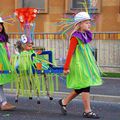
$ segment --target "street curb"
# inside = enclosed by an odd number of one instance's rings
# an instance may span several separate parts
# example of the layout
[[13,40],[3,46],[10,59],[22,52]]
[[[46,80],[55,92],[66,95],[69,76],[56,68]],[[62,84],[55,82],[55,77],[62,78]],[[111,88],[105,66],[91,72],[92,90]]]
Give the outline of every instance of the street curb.
[[120,80],[120,78],[115,77],[117,78],[113,77],[102,77],[102,79],[109,80]]
[[[116,103],[120,104],[120,96],[116,96],[104,95],[94,94],[90,94],[90,97],[92,101],[98,101],[109,102]],[[59,92],[57,93],[58,92],[54,93],[54,96],[56,97],[60,96],[58,97],[65,97],[70,93],[66,92]],[[75,98],[76,99],[82,99],[81,96],[82,95],[80,95]]]
[[[104,95],[94,94],[90,94],[91,101],[97,101],[106,102],[110,102],[120,104],[120,96],[116,96]],[[65,97],[70,93],[68,92],[54,92],[54,97],[64,98]],[[12,93],[11,92],[11,90],[9,89],[5,89],[7,88],[4,89],[5,93],[10,94],[14,95],[13,94],[16,95],[16,89],[13,89]],[[82,95],[78,95],[75,99],[82,99],[81,96]]]

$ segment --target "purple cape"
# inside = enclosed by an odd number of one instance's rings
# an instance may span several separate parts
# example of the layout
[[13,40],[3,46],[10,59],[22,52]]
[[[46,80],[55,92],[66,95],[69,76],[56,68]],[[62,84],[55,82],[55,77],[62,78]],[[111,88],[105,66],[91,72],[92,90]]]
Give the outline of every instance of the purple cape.
[[79,31],[75,31],[72,35],[73,36],[80,39],[83,43],[87,44],[88,43],[92,40],[92,33],[89,31],[85,31],[86,37],[88,38],[85,38],[83,34],[85,34]]

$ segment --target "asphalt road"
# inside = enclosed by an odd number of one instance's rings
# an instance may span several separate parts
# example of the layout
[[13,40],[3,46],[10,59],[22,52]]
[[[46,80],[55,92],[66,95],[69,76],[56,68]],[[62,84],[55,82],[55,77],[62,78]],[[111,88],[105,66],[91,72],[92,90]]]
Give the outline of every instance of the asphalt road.
[[[65,116],[61,114],[60,107],[58,104],[58,99],[61,99],[59,98],[55,98],[51,101],[46,97],[41,97],[40,100],[41,104],[37,104],[37,102],[36,98],[34,98],[31,100],[30,100],[27,98],[21,97],[19,98],[19,102],[17,103],[14,102],[14,98],[12,95],[8,95],[7,97],[10,102],[16,105],[16,109],[13,111],[0,111],[0,120],[89,120],[82,117],[82,114],[84,111],[82,103],[82,101],[77,99],[73,100],[67,107],[68,111],[68,114]],[[98,102],[92,101],[91,104],[94,112],[98,113],[101,118],[98,120],[120,120],[120,104],[112,103]]]

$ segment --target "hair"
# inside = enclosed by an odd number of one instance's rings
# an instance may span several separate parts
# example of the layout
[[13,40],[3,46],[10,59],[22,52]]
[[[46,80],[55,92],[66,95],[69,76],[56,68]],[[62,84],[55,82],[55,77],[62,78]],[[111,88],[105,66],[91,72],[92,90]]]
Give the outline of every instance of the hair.
[[[74,27],[74,28],[70,35],[70,39],[72,35],[75,31],[77,31],[81,29],[79,24],[80,24],[84,21],[76,23],[73,27]],[[85,21],[86,21],[86,20],[85,19]]]
[[1,30],[0,34],[3,34],[5,37],[5,42],[9,42],[7,32],[6,34],[5,28],[2,21],[1,23],[0,21],[0,25],[2,26],[2,32]]
[[21,41],[17,41],[15,45],[14,43],[15,48],[17,48],[19,53],[21,53],[25,48],[25,43],[24,45]]
[[76,30],[77,32],[80,28],[79,24],[81,23],[78,23],[74,25],[74,28],[72,32],[70,33],[73,34]]
[[73,28],[74,28],[70,34],[69,40],[70,42],[71,37],[74,32],[79,30],[80,28],[79,24],[81,23],[78,23],[74,25]]

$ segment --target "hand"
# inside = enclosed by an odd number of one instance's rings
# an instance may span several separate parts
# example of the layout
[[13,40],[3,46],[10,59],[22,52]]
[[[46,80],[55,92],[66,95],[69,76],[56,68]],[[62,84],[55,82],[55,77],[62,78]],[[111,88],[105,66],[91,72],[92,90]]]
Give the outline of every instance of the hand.
[[66,75],[70,72],[69,68],[68,70],[64,70],[63,72],[65,76]]
[[37,55],[38,53],[38,55],[42,53],[41,49],[40,51],[39,49],[36,53]]

